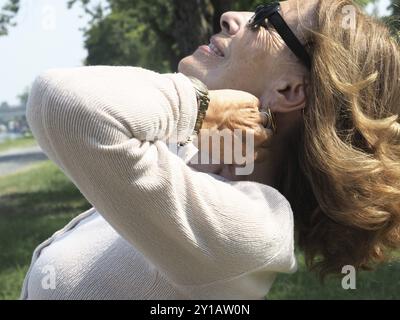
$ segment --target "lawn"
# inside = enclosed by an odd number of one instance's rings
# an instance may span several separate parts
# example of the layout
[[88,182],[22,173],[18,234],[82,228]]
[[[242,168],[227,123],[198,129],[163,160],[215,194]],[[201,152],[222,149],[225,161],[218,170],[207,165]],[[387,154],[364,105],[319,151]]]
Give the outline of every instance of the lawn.
[[[19,173],[0,178],[0,299],[18,299],[24,276],[28,268],[33,250],[36,246],[65,224],[75,216],[91,207],[80,193],[56,166],[49,161],[34,165],[29,169]],[[330,279],[324,286],[320,285],[315,276],[305,270],[302,255],[298,254],[301,269],[294,275],[279,275],[267,299],[400,299],[400,263],[392,262],[381,267],[375,272],[359,273],[357,277],[357,290],[342,290],[340,278]]]
[[91,207],[76,188],[71,184],[60,170],[48,160],[18,173],[0,178],[0,299],[18,299],[24,276],[29,266],[33,250],[38,244],[46,239],[63,226],[75,216]]
[[4,141],[0,144],[0,152],[3,152],[12,149],[36,146],[37,144],[33,137],[34,136],[29,135],[27,136],[15,139],[8,139]]
[[400,266],[399,255],[397,254],[392,261],[381,266],[374,271],[366,272],[361,272],[357,273],[356,290],[344,290],[342,287],[342,277],[332,277],[326,281],[325,285],[321,285],[313,273],[307,271],[304,265],[304,260],[302,255],[297,253],[300,267],[298,272],[292,275],[279,275],[267,297],[269,299],[311,299],[315,300],[324,299],[332,300],[343,299],[347,300],[354,299],[366,299],[370,300],[379,299],[400,299]]

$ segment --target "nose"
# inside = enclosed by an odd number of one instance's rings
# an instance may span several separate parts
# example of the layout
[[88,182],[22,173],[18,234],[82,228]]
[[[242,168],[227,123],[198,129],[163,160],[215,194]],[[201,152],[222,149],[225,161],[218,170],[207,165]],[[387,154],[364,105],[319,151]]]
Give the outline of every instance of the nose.
[[240,29],[243,22],[243,18],[241,16],[239,12],[235,12],[231,11],[232,12],[227,12],[222,15],[220,21],[222,32],[228,35],[232,36],[236,34]]

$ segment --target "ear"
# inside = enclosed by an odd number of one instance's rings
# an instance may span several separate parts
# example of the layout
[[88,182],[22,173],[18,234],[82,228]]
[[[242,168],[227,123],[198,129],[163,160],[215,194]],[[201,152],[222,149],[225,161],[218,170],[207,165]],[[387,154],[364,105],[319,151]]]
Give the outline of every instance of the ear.
[[306,98],[306,83],[304,77],[295,75],[288,75],[276,81],[272,86],[272,87],[266,95],[264,100],[272,112],[283,113],[288,113],[303,109],[305,108]]

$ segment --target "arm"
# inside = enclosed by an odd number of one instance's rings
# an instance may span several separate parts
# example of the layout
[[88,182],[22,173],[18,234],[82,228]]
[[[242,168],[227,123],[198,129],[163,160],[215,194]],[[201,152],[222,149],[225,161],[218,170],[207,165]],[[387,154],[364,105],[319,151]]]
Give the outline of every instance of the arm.
[[[197,114],[195,93],[190,81],[181,74],[162,75],[138,68],[124,67],[86,67],[66,70],[54,70],[43,74],[35,81],[28,104],[27,117],[32,130],[42,148],[74,183],[88,200],[120,234],[177,284],[186,285],[204,284],[236,276],[245,272],[265,266],[272,271],[286,271],[292,264],[293,227],[290,208],[285,198],[272,188],[254,183],[224,183],[208,175],[194,171],[168,149],[162,140],[176,133],[179,141],[184,141],[193,129]],[[278,256],[287,258],[287,262],[280,259],[277,266],[274,259]]]

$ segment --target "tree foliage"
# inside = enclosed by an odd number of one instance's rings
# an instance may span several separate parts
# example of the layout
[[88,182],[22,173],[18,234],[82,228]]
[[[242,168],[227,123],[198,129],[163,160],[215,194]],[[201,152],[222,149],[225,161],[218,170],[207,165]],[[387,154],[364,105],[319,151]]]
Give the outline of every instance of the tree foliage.
[[22,93],[21,93],[17,96],[19,103],[20,106],[26,106],[28,101],[30,91],[30,87],[29,86],[25,88]]
[[400,0],[392,0],[392,3],[390,7],[392,9],[393,13],[392,17],[391,24],[397,31],[400,30]]
[[[87,12],[93,12],[91,24],[85,33],[86,37],[85,45],[88,51],[87,64],[92,65],[104,64],[119,65],[138,65],[163,72],[164,71],[176,70],[179,61],[185,56],[191,53],[201,44],[208,43],[210,36],[220,31],[220,17],[222,13],[231,10],[248,11],[254,9],[261,1],[253,0],[138,0],[133,1],[125,0],[108,0],[108,7],[101,9],[98,5],[91,8],[91,0],[69,0],[69,6],[80,3]],[[375,0],[357,0],[363,5]],[[272,0],[267,0],[262,3],[272,2]]]
[[73,0],[69,2],[70,7],[79,2],[87,11],[104,14],[92,15],[91,25],[85,31],[86,40],[85,44],[88,51],[87,64],[138,65],[161,71],[174,70],[182,57],[194,51],[199,44],[208,42],[210,35],[219,31],[219,19],[222,13],[228,10],[242,9],[255,6],[256,1],[232,0],[152,0],[151,4],[145,0],[138,0],[134,2],[125,0],[108,0],[108,7],[100,10],[98,6],[92,8],[89,0]]
[[391,8],[393,9],[393,14],[394,16],[399,17],[400,15],[400,0],[392,0]]
[[18,0],[8,0],[1,9],[0,14],[0,36],[8,34],[8,30],[10,26],[15,26],[15,22],[14,19],[16,15],[19,10],[20,5],[20,1]]
[[[85,46],[88,52],[86,60],[86,65],[132,65],[141,66],[162,72],[176,70],[177,65],[181,58],[193,52],[199,44],[207,43],[212,34],[219,32],[219,21],[222,13],[229,10],[252,10],[260,0],[105,0],[101,2],[94,0],[65,0],[68,6],[80,5],[91,19],[88,26],[84,29],[85,41]],[[8,27],[14,24],[13,19],[19,8],[19,0],[8,0],[0,13],[0,35],[7,34]],[[394,11],[399,13],[399,6],[400,0],[393,0]],[[377,0],[357,0],[362,6]],[[272,2],[272,0],[266,0],[262,3]]]

